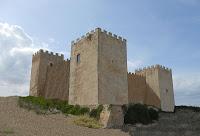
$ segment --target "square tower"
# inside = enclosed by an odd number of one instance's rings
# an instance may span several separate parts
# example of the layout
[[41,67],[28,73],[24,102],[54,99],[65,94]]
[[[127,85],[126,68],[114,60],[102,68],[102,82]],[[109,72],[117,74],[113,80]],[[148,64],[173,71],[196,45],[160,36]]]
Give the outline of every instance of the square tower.
[[47,52],[49,51],[44,52],[42,49],[33,55],[32,60],[31,76],[30,85],[30,93],[28,93],[32,96],[41,96],[46,98],[57,99],[68,100],[69,81],[70,61],[68,60],[64,60],[64,55],[59,55],[58,53],[54,54],[53,52]]
[[[173,81],[172,77],[172,73],[171,69],[165,68],[164,66],[158,65],[154,65],[156,66],[153,66],[139,70],[136,70],[136,75],[138,75],[143,76],[146,80],[146,93],[144,94],[145,96],[144,103],[148,105],[153,105],[159,108],[163,111],[169,112],[173,112],[174,110],[175,103],[174,98]],[[131,89],[128,91],[136,91],[135,89]],[[144,83],[143,86],[145,85]],[[132,84],[134,84],[133,82]]]
[[128,94],[127,71],[127,59],[126,40],[111,33],[106,31],[102,31],[100,28],[96,28],[95,31],[90,31],[92,32],[86,34],[86,36],[82,36],[81,39],[77,39],[76,42],[72,42],[71,50],[70,71],[70,78],[69,99],[69,103],[72,104],[86,105],[109,104],[120,105],[128,103]]

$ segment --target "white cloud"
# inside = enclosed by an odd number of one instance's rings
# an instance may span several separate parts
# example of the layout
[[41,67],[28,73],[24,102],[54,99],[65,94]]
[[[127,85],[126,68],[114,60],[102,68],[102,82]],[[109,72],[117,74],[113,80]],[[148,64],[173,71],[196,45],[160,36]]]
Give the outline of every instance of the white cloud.
[[128,71],[132,72],[136,69],[142,66],[143,62],[141,60],[137,60],[133,61],[132,60],[128,60],[127,63],[128,67]]
[[30,76],[31,58],[32,54],[41,48],[48,49],[48,44],[47,44],[43,42],[39,42],[35,43],[33,39],[19,26],[15,25],[11,25],[7,23],[0,23],[0,96],[5,95],[3,96],[14,95],[27,95],[28,93],[29,84]]
[[193,74],[191,73],[189,74],[175,75],[173,76],[175,97],[176,99],[176,104],[179,105],[193,105],[200,106],[200,98],[199,100],[200,94],[200,73]]
[[191,92],[197,90],[199,90],[200,92],[200,73],[195,73],[197,74],[190,74],[192,75],[187,74],[183,75],[179,76],[181,75],[174,75],[174,87],[176,90],[181,91],[188,90],[186,91]]

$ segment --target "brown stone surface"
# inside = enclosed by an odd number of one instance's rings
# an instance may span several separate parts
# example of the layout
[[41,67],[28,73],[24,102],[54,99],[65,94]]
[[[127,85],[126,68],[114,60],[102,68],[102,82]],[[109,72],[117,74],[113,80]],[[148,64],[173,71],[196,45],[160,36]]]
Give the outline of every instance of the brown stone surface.
[[99,104],[109,104],[120,105],[127,104],[128,102],[128,92],[127,71],[127,60],[126,41],[125,39],[121,39],[116,35],[112,35],[110,34],[99,30],[98,33],[99,33],[98,46],[98,94]]
[[[71,51],[70,70],[70,79],[69,98],[69,102],[70,104],[89,105],[94,105],[98,104],[98,78],[97,65],[97,61],[98,45],[97,47],[98,41],[98,37],[97,33],[92,33],[88,34],[87,37],[80,39],[82,40],[77,41],[77,43],[72,45]],[[77,62],[77,55],[80,55],[80,62]]]
[[129,73],[128,76],[128,97],[129,103],[139,103],[143,104],[145,103],[147,88],[145,77],[138,75],[137,75],[133,73]]
[[57,55],[59,54],[48,53],[50,52],[45,52],[42,50],[33,55],[32,62],[31,76],[30,87],[30,95],[35,96],[42,96],[46,98],[52,98],[59,99],[68,100],[69,79],[69,68],[70,62],[69,60],[65,61],[63,55],[61,56]]
[[157,65],[141,70],[135,72],[137,73],[128,73],[128,85],[129,99],[129,103],[141,103],[154,106],[161,109],[165,111],[173,112],[175,103],[174,102],[174,95],[173,88],[172,75],[171,70],[159,65]]
[[[128,104],[128,95],[127,70],[126,45],[126,41],[121,39],[121,38],[101,30],[101,29],[97,28],[96,30],[91,32],[74,43],[72,43],[70,71],[70,78],[69,101],[70,104],[88,105],[105,104]],[[77,56],[80,55],[80,62],[77,62]]]
[[100,115],[100,123],[103,124],[105,128],[121,128],[124,124],[124,117],[123,110],[121,105],[104,105],[104,108]]
[[70,104],[75,104],[91,106],[91,105],[106,104],[121,105],[129,103],[141,103],[155,106],[162,109],[164,111],[174,111],[174,96],[171,70],[159,65],[146,68],[138,71],[134,74],[127,74],[127,49],[126,40],[116,35],[96,27],[95,31],[90,32],[73,42],[71,46],[71,56],[70,61],[65,61],[63,56],[56,54],[45,52],[41,50],[33,55],[30,88],[30,95],[37,96],[43,96],[47,98],[54,98],[68,100]]

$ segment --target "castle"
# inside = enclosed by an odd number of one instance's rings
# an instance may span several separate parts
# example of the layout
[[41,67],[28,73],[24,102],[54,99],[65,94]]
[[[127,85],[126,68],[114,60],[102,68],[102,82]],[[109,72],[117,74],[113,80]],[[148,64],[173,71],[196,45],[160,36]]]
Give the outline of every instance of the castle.
[[102,104],[103,105],[109,105],[109,104],[118,106],[130,103],[140,103],[150,105],[161,109],[162,111],[173,112],[175,103],[174,100],[173,84],[172,79],[172,70],[159,65],[157,65],[137,70],[133,73],[129,73],[127,70],[127,50],[126,39],[106,31],[96,27],[96,29],[79,38],[71,43],[71,55],[70,60],[64,60],[64,55],[55,54],[51,52],[40,50],[33,55],[32,62],[30,89],[30,95],[35,96],[42,96],[46,98],[50,98],[68,100],[69,104],[77,104],[85,106],[85,105],[89,106]]

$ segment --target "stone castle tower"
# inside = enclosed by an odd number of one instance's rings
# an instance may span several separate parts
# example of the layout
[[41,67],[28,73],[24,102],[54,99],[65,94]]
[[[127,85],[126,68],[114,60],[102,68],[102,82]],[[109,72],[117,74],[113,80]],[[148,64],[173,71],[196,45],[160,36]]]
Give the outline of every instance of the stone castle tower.
[[50,98],[68,100],[70,104],[89,105],[89,106],[101,104],[105,105],[110,104],[115,105],[115,110],[120,111],[121,105],[131,103],[141,103],[153,106],[161,109],[161,110],[170,112],[174,111],[174,97],[172,75],[172,71],[169,69],[159,65],[137,70],[133,73],[127,73],[127,49],[126,40],[121,37],[106,31],[99,28],[96,28],[95,30],[88,33],[75,41],[72,42],[71,49],[71,56],[70,60],[64,60],[64,56],[41,50],[34,54],[32,60],[31,78],[30,87],[30,95],[35,96],[42,96],[46,98]]
[[127,71],[127,67],[126,40],[113,34],[109,32],[103,31],[99,28],[95,29],[95,31],[92,31],[76,41],[77,42],[72,42],[71,52],[70,73],[69,103],[72,104],[86,105],[107,104],[113,104],[120,105],[128,103],[128,92]]
[[156,66],[153,66],[138,70],[135,71],[135,73],[130,73],[128,74],[128,78],[129,84],[128,82],[129,94],[129,103],[141,103],[154,106],[163,110],[164,111],[174,111],[174,104],[175,106],[174,97],[173,86],[172,77],[172,73],[171,69],[165,68],[164,66],[158,65],[154,65]]
[[41,50],[39,51],[33,55],[32,60],[31,78],[30,85],[30,95],[35,96],[42,96],[46,98],[60,99],[64,100],[68,100],[69,79],[69,75],[70,61],[68,60],[64,61],[64,56],[62,55],[59,56],[58,53],[54,54],[52,53],[54,52],[49,53],[48,51],[44,52],[45,51]]

